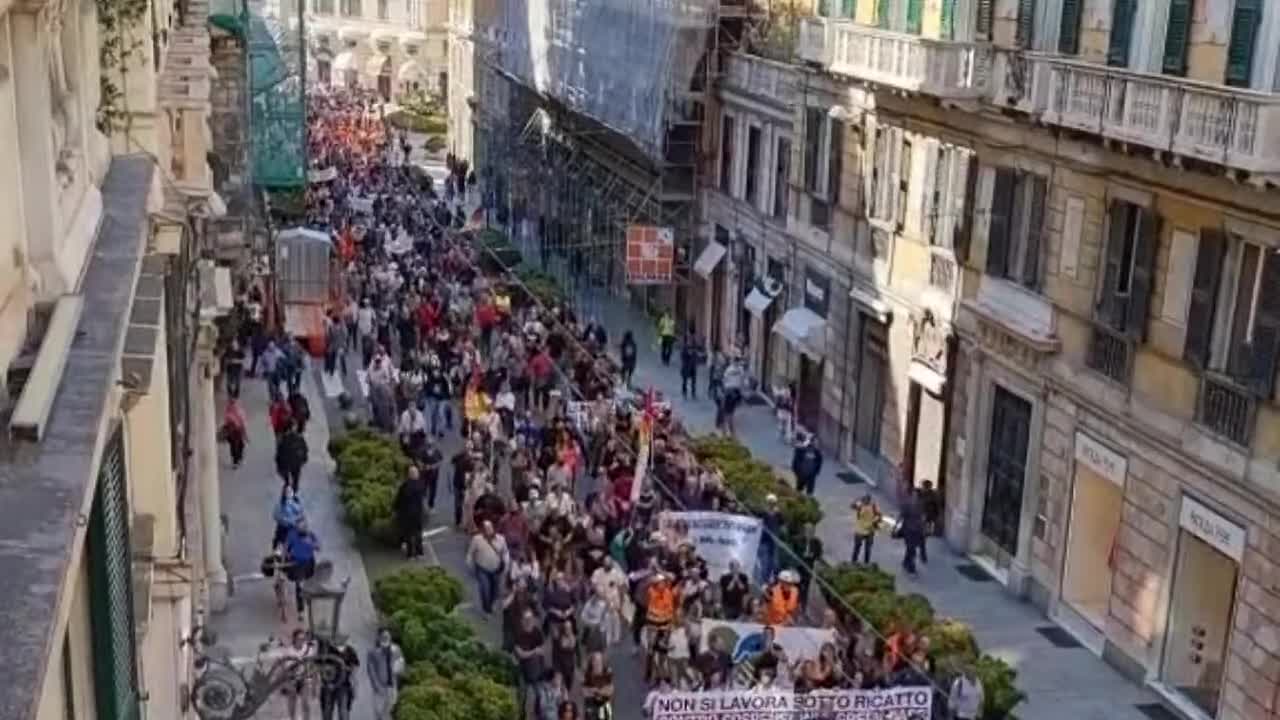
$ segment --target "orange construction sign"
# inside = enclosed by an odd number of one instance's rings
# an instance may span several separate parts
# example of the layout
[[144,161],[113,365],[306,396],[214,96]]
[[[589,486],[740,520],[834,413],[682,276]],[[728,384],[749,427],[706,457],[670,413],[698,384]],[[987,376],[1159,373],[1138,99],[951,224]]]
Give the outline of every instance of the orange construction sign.
[[629,225],[626,232],[626,279],[629,284],[647,285],[667,284],[672,281],[674,258],[674,243],[672,228],[640,225]]

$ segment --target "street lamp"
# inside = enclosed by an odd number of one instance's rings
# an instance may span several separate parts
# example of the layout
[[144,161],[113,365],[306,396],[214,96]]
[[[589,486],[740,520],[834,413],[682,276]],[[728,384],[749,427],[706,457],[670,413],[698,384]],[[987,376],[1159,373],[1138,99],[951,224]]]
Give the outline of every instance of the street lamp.
[[338,583],[332,582],[333,564],[327,561],[319,563],[313,577],[303,583],[302,592],[308,611],[309,629],[315,650],[300,659],[280,643],[270,638],[260,646],[258,655],[251,664],[234,664],[226,648],[216,646],[213,634],[198,626],[182,644],[191,646],[196,655],[195,666],[199,674],[186,699],[201,720],[249,720],[274,695],[283,688],[313,678],[330,683],[348,670],[343,649],[345,640],[340,634],[340,612],[349,584],[349,577]]

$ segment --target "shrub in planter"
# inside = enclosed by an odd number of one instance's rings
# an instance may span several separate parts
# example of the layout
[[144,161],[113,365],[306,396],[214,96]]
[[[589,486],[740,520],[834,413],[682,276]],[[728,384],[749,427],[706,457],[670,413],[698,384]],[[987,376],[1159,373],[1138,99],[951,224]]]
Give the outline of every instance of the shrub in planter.
[[965,664],[973,662],[979,655],[979,649],[970,627],[961,621],[949,618],[942,618],[934,622],[925,633],[930,639],[930,651],[937,667],[941,670],[948,670],[951,677]]
[[975,671],[983,686],[984,698],[981,720],[1005,720],[1011,717],[1012,710],[1027,698],[1016,686],[1017,672],[1003,660],[989,655],[982,655],[975,662]]
[[721,471],[728,489],[749,512],[758,514],[764,511],[766,497],[771,494],[777,496],[789,537],[796,537],[805,524],[817,524],[822,519],[822,512],[816,500],[799,492],[791,485],[779,478],[772,467],[753,458],[748,449],[735,439],[716,436],[703,436],[692,440],[690,448],[700,463]]
[[894,592],[896,584],[895,576],[877,566],[847,563],[841,563],[834,566],[829,566],[821,572],[821,577],[836,595],[845,596],[858,593],[879,592]]
[[393,503],[397,487],[407,471],[409,463],[395,440],[368,429],[360,428],[330,440],[329,449],[336,462],[336,473],[340,486],[340,496],[348,523],[359,534],[391,545],[396,541],[396,535],[393,526]]
[[432,667],[410,670],[410,677],[417,681],[409,683],[401,692],[395,710],[395,720],[509,720],[517,716],[517,704],[514,689],[480,676],[460,676],[449,678],[434,672]]
[[374,585],[373,598],[376,606],[385,614],[392,615],[401,610],[420,605],[428,605],[447,613],[452,611],[463,599],[462,583],[440,567],[425,568],[407,568],[377,580]]

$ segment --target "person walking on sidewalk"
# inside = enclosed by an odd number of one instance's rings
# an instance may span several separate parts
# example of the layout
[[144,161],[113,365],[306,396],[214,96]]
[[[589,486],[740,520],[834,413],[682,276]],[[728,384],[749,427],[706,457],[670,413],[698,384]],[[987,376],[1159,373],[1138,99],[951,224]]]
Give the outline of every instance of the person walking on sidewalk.
[[346,356],[348,339],[347,326],[339,314],[338,310],[331,310],[326,320],[325,373],[333,377],[340,366],[343,377],[347,374]]
[[697,369],[705,360],[705,353],[695,334],[690,331],[686,336],[680,352],[680,366],[682,386],[682,397],[687,398],[692,395],[693,400],[697,400]]
[[627,330],[624,334],[619,346],[621,365],[622,378],[623,384],[627,387],[631,386],[633,376],[636,368],[638,351],[637,344],[631,331]]
[[232,395],[228,400],[224,414],[222,433],[223,438],[228,444],[234,468],[239,468],[243,460],[244,450],[248,443],[247,436],[247,423],[244,413],[236,396]]
[[366,667],[372,690],[375,720],[392,720],[392,715],[398,696],[398,683],[405,670],[405,661],[401,648],[392,641],[390,629],[380,628],[376,645],[368,651],[366,658]]
[[492,522],[485,520],[481,525],[480,531],[473,536],[466,554],[466,562],[475,574],[482,609],[485,614],[492,614],[500,584],[500,579],[509,563],[509,554],[505,539],[497,534]]
[[857,564],[861,553],[863,564],[870,564],[874,537],[882,522],[882,513],[872,498],[869,492],[851,505],[854,515],[854,545],[851,559],[852,563]]
[[669,311],[664,311],[658,321],[657,327],[660,344],[660,355],[663,366],[669,366],[676,337],[676,325],[674,319]]
[[[716,404],[719,409],[723,392],[723,379],[726,366],[726,360],[724,354],[717,350],[712,354],[708,373],[707,394]],[[719,426],[719,419],[716,425]]]
[[822,453],[817,447],[812,433],[803,432],[799,438],[793,454],[791,468],[796,477],[797,485],[797,490],[811,496],[815,493],[817,478],[821,471],[824,459]]
[[340,660],[330,672],[320,673],[319,701],[322,720],[335,720],[335,710],[337,720],[349,720],[354,697],[354,674],[359,665],[359,654],[349,645],[343,642],[334,646],[335,653]]
[[951,685],[948,697],[948,707],[954,720],[976,720],[980,715],[984,701],[984,689],[971,664],[966,664]]
[[297,425],[291,421],[285,431],[278,439],[275,457],[278,475],[297,492],[300,482],[300,473],[308,458],[308,447],[305,439],[298,431]]
[[233,338],[223,356],[226,394],[231,398],[238,398],[240,394],[241,384],[244,368],[245,354],[239,340]]
[[915,488],[910,488],[900,510],[900,515],[894,536],[901,538],[904,543],[904,554],[902,565],[905,571],[911,575],[915,575],[917,571],[916,564],[917,554],[921,561],[927,564],[927,551],[925,547],[925,523],[922,511]]

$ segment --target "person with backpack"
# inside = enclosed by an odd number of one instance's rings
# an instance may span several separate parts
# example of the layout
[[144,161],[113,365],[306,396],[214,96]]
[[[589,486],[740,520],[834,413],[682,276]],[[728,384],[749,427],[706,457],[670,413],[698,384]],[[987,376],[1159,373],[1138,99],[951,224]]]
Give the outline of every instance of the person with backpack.
[[299,487],[301,470],[308,458],[308,448],[305,439],[298,431],[297,425],[291,422],[285,431],[278,439],[275,459],[278,472],[284,482],[288,484],[296,491]]
[[632,332],[628,330],[624,334],[619,346],[622,381],[625,386],[630,387],[637,363],[638,348]]

